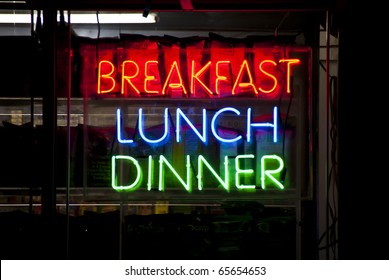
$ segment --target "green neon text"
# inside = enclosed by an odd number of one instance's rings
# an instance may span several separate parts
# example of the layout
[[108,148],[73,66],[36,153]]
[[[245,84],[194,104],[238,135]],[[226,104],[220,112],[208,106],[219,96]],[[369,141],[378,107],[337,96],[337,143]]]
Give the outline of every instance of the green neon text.
[[[147,191],[156,190],[163,192],[166,188],[165,178],[168,176],[179,186],[188,193],[192,192],[197,181],[197,190],[201,191],[205,188],[212,188],[216,187],[228,192],[234,187],[238,190],[242,191],[247,190],[252,190],[258,187],[254,184],[244,184],[243,181],[255,182],[260,178],[260,188],[264,190],[268,188],[274,188],[283,190],[284,186],[279,179],[284,167],[284,162],[282,158],[276,155],[265,155],[261,157],[261,163],[259,167],[259,173],[251,168],[244,168],[243,166],[255,163],[255,155],[251,154],[237,155],[234,159],[235,164],[231,167],[227,155],[223,160],[223,168],[218,172],[219,166],[212,166],[204,156],[200,155],[197,156],[197,167],[190,164],[193,162],[190,155],[185,155],[185,173],[177,171],[178,167],[173,165],[164,155],[154,156],[148,156],[147,163],[143,164],[143,170],[140,161],[134,157],[123,155],[118,155],[112,156],[111,177],[112,188],[119,192],[122,191],[132,191],[138,189],[142,186],[146,186]],[[216,180],[217,186],[211,183],[211,179]],[[148,181],[143,183],[143,178]],[[235,178],[231,182],[229,178]],[[158,164],[157,169],[154,164]]]

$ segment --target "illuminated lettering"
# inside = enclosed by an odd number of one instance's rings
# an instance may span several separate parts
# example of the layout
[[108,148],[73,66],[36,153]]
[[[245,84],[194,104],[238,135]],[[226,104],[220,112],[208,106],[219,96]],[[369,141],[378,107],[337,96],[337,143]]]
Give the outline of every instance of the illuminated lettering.
[[226,139],[219,136],[217,130],[216,123],[217,125],[217,119],[221,113],[228,111],[232,112],[239,116],[240,114],[240,113],[237,109],[230,107],[226,107],[228,108],[224,108],[216,112],[212,119],[211,124],[211,129],[214,137],[220,141],[220,142],[229,143],[235,142],[240,140],[243,137],[240,135],[231,139]]
[[250,108],[247,109],[247,132],[246,134],[247,142],[251,143],[251,128],[254,127],[262,128],[266,128],[268,127],[273,128],[273,141],[275,144],[278,140],[278,131],[277,133],[278,127],[278,111],[276,105],[273,109],[273,123],[252,123],[251,120],[252,119],[251,114],[252,109]]
[[228,159],[228,155],[224,157],[224,162],[225,172],[224,170],[225,177],[223,182],[223,180],[217,173],[214,169],[202,155],[198,155],[198,176],[197,174],[198,181],[198,189],[201,190],[203,189],[203,166],[205,165],[208,169],[220,183],[223,188],[227,191],[231,190],[230,189],[229,182]]
[[[162,92],[163,96],[164,95],[167,93],[167,89],[165,88],[170,88],[168,87],[175,89],[182,88],[182,90],[186,95],[187,93],[187,92],[183,83],[180,72],[178,68],[177,61],[174,61],[171,67],[166,80],[163,87]],[[176,77],[177,76],[179,81],[175,83],[170,81],[172,79],[173,73],[176,73]]]
[[[182,69],[186,70],[190,73],[189,82],[190,95],[188,95],[187,86],[184,82],[177,61],[173,61],[168,72],[166,80],[162,83],[156,75],[158,72],[158,60],[149,60],[144,62],[144,76],[139,74],[140,67],[136,61],[132,60],[125,60],[122,64],[120,85],[121,89],[121,96],[130,90],[140,96],[141,91],[152,95],[160,93],[165,96],[170,90],[181,90],[186,97],[192,96],[196,98],[196,89],[201,88],[206,93],[208,97],[221,97],[221,87],[223,83],[229,88],[222,91],[224,96],[229,94],[236,96],[251,90],[256,96],[260,92],[271,95],[276,89],[279,83],[278,78],[275,74],[277,63],[272,60],[267,59],[260,61],[258,65],[250,65],[249,60],[243,60],[236,78],[233,78],[231,60],[208,61],[201,65],[197,71],[195,70],[196,62],[192,59],[190,69]],[[116,87],[117,83],[115,79],[115,67],[113,63],[106,60],[99,61],[97,84],[97,94],[112,93]],[[291,93],[291,78],[293,66],[301,63],[300,59],[280,59],[278,63],[286,63],[286,73],[282,73],[286,82],[286,92]],[[259,67],[259,73],[263,74],[269,81],[266,87],[259,85],[255,86],[254,80],[260,83],[261,79],[252,75],[250,67]],[[214,81],[206,81],[204,78],[206,72],[214,71],[209,76],[214,77]],[[143,82],[143,89],[136,86],[135,81]],[[214,62],[215,68],[210,67]],[[211,84],[215,88],[210,88]],[[231,82],[228,77],[231,77]]]
[[259,68],[262,73],[269,77],[274,81],[274,85],[271,89],[267,90],[264,89],[260,87],[258,87],[259,90],[264,93],[270,93],[274,91],[277,85],[277,78],[274,76],[270,74],[263,69],[263,64],[268,63],[270,63],[274,65],[275,66],[277,65],[276,62],[275,62],[271,60],[265,60],[260,63]]
[[[116,85],[115,79],[112,76],[115,71],[115,67],[114,66],[110,61],[103,60],[99,62],[98,73],[98,86],[97,93],[100,94],[112,92]],[[109,89],[102,90],[101,87],[101,81],[102,79],[106,79],[109,81],[111,81],[112,85]],[[103,70],[103,65],[108,65],[110,70],[106,73],[104,75],[102,68]]]
[[[112,173],[111,178],[112,184],[112,188],[117,191],[131,191],[140,187],[142,180],[142,169],[137,159],[130,156],[120,155],[112,156]],[[274,155],[265,155],[261,157],[260,175],[261,183],[261,189],[265,190],[269,186],[273,186],[282,190],[286,187],[275,177],[281,174],[284,167],[284,163],[281,157]],[[224,170],[219,170],[224,172],[224,178],[215,170],[203,155],[198,155],[197,172],[197,188],[200,192],[206,187],[215,187],[209,184],[205,187],[204,182],[210,182],[209,178],[204,176],[204,166],[211,173],[216,180],[220,183],[219,187],[230,193],[230,187],[229,180],[230,176],[228,155],[224,156]],[[186,154],[186,177],[184,180],[164,155],[159,155],[158,184],[158,191],[165,192],[165,186],[166,168],[172,173],[178,182],[188,193],[192,192],[192,176],[193,170],[191,166],[191,156]],[[256,185],[245,185],[241,183],[241,177],[251,177],[255,178],[255,173],[253,169],[242,169],[240,166],[242,160],[255,160],[254,154],[248,154],[244,155],[239,155],[235,157],[235,186],[237,190],[244,191],[256,190]],[[132,183],[127,185],[121,185],[117,182],[124,179],[117,173],[120,168],[117,168],[117,160],[135,167],[130,171],[133,171],[129,177]],[[154,162],[153,157],[149,154],[147,167],[148,169],[147,190],[151,192],[154,179]],[[134,178],[130,177],[135,174]]]
[[225,76],[221,76],[219,72],[220,66],[224,64],[227,64],[230,68],[230,61],[218,61],[216,64],[216,77],[217,77],[215,81],[215,90],[218,95],[220,95],[219,85],[219,81],[224,81],[224,82],[228,81],[227,77]]
[[[141,181],[142,173],[141,167],[136,159],[130,156],[118,155],[116,156],[112,156],[111,171],[111,180],[112,188],[118,191],[130,191],[136,189]],[[125,161],[129,163],[134,165],[136,169],[136,177],[132,184],[126,185],[127,186],[119,185],[118,184],[118,178],[117,174],[116,161],[118,160]]]
[[[280,157],[276,155],[266,155],[261,157],[261,185],[262,189],[266,189],[266,177],[270,179],[271,182],[281,189],[285,189],[282,183],[276,179],[273,175],[278,174],[280,174],[284,167],[284,163],[281,157]],[[267,164],[270,160],[271,163],[274,163],[274,161],[278,162],[279,164],[278,168],[274,169],[269,169],[267,168]]]
[[133,140],[131,139],[123,139],[122,134],[122,123],[121,110],[119,109],[117,109],[116,116],[116,124],[117,130],[116,128],[117,135],[116,133],[118,142],[122,144],[126,144],[133,143]]
[[[184,119],[191,129],[199,138],[204,143],[208,143],[207,113],[207,109],[202,109],[202,134],[181,109],[177,107],[176,112],[176,122],[175,126],[176,138],[177,143],[181,143],[182,119]],[[278,143],[278,109],[275,105],[273,109],[273,123],[267,122],[252,123],[252,109],[247,107],[247,113],[246,126],[247,130],[246,135],[247,142],[250,143],[252,139],[252,128],[272,128],[273,132],[273,142]],[[139,107],[138,114],[138,128],[141,138],[148,143],[153,144],[158,144],[164,141],[168,140],[170,130],[169,119],[169,108],[164,108],[164,131],[162,136],[157,139],[151,139],[145,135],[145,125],[143,109]],[[233,138],[225,138],[219,135],[218,128],[218,119],[220,115],[227,112],[231,112],[240,117],[241,112],[235,108],[231,107],[226,107],[217,111],[213,116],[211,122],[211,131],[213,136],[219,141],[223,143],[231,143],[236,142],[242,139],[242,135],[239,135]],[[134,142],[132,139],[124,139],[122,131],[122,121],[121,110],[117,108],[116,117],[116,135],[119,143],[124,144],[130,144]]]
[[160,155],[159,162],[159,182],[158,187],[159,191],[163,191],[165,186],[164,179],[165,178],[164,173],[164,166],[166,165],[188,192],[191,192],[192,188],[191,183],[191,176],[190,161],[190,157],[188,154],[186,157],[186,183],[163,155]]
[[300,59],[282,59],[278,62],[283,63],[281,62],[286,62],[287,64],[287,93],[289,93],[291,92],[290,88],[290,84],[291,70],[292,64],[298,64],[300,63]]
[[235,160],[235,167],[236,171],[235,176],[235,184],[236,188],[241,189],[255,189],[255,185],[242,185],[240,182],[241,175],[246,176],[250,176],[255,173],[253,169],[241,169],[240,166],[240,160],[243,159],[253,159],[254,157],[254,155],[250,154],[247,155],[238,155]]
[[194,69],[195,63],[195,61],[192,61],[191,76],[190,85],[191,93],[195,94],[195,80],[197,80],[199,84],[203,87],[208,94],[208,95],[212,96],[213,94],[211,90],[205,85],[203,81],[202,82],[199,78],[206,70],[206,69],[210,67],[211,63],[210,61],[202,68],[201,68],[196,74]]
[[154,161],[151,155],[149,155],[148,158],[148,175],[147,186],[147,190],[150,191],[154,182],[154,175],[153,177],[154,171]]
[[[239,72],[233,87],[232,94],[232,95],[236,95],[236,87],[252,87],[252,88],[256,94],[258,94],[258,90],[257,92],[255,85],[254,87],[252,76],[248,66],[247,60],[244,60],[242,64]],[[241,82],[241,81],[243,77],[244,70],[246,71],[249,78],[249,82]]]
[[169,131],[168,112],[168,108],[165,108],[164,113],[164,134],[158,139],[150,139],[146,137],[144,130],[144,119],[143,110],[141,107],[138,112],[139,112],[138,123],[138,127],[141,138],[145,141],[149,143],[154,144],[160,143],[168,138]]
[[[212,166],[204,156],[198,154],[197,163],[197,185],[198,190],[203,190],[205,181],[204,172],[205,167],[216,179],[222,188],[229,192],[231,187],[229,180],[230,176],[235,176],[235,187],[239,190],[253,190],[257,187],[253,184],[244,184],[241,180],[252,178],[255,182],[255,171],[251,168],[242,168],[242,162],[250,161],[255,163],[253,154],[240,154],[235,157],[235,171],[233,175],[229,169],[229,156],[224,154],[224,167],[220,173]],[[141,184],[143,172],[137,159],[133,157],[125,155],[112,156],[112,188],[118,191],[129,191],[137,188]],[[274,186],[280,189],[284,189],[284,186],[277,178],[284,168],[284,163],[281,157],[274,155],[266,155],[261,158],[261,188],[264,189],[269,186]],[[186,179],[183,179],[173,166],[164,155],[159,155],[159,164],[158,191],[164,191],[166,170],[170,171],[181,185],[190,193],[192,189],[192,174],[194,171],[191,167],[191,162],[190,155],[186,155]],[[197,136],[201,142],[208,143],[207,113],[207,109],[202,109],[202,131],[191,121],[181,108],[176,108],[176,135],[175,139],[178,144],[182,141],[181,136],[183,129],[183,121]],[[162,135],[153,135],[154,139],[146,135],[145,116],[142,108],[139,108],[137,129],[139,130],[140,139],[151,145],[160,144],[168,140],[170,135],[169,108],[164,108],[164,122]],[[278,109],[275,105],[273,108],[273,122],[252,122],[252,108],[247,108],[246,140],[248,144],[252,137],[252,130],[261,128],[266,129],[270,128],[273,132],[273,142],[277,143],[278,125]],[[232,113],[237,116],[241,115],[240,111],[232,107],[226,107],[217,111],[213,116],[211,122],[211,129],[214,138],[223,143],[231,143],[236,142],[242,139],[242,134],[228,139],[220,135],[217,124],[220,116],[225,113]],[[117,139],[120,144],[131,144],[137,147],[133,139],[127,138],[122,134],[123,128],[121,109],[117,109],[116,114],[116,121],[117,129],[116,133]],[[147,187],[148,192],[152,190],[154,182],[154,159],[152,155],[148,155],[147,168],[147,182],[144,183]],[[117,175],[117,171],[122,169],[117,167],[119,160],[123,167],[123,163],[136,168],[131,168],[130,184],[120,183],[124,179]],[[132,174],[136,171],[136,175]]]
[[190,127],[200,139],[202,142],[206,143],[207,141],[207,126],[206,109],[203,109],[202,126],[203,134],[200,133],[193,124],[182,111],[180,108],[177,108],[176,113],[176,142],[179,143],[181,139],[180,135],[181,135],[180,131],[181,125],[181,117],[185,120]]
[[[130,86],[134,89],[137,94],[140,94],[140,92],[131,81],[131,79],[137,76],[139,72],[139,67],[136,62],[129,60],[127,60],[123,62],[122,67],[122,80],[121,93],[124,94],[125,90],[125,81],[127,81]],[[130,68],[131,67],[126,67],[126,65],[133,65],[135,69],[134,73],[131,75],[126,75],[126,69]]]
[[[231,51],[215,55],[214,49],[210,50],[201,44],[192,55],[188,50],[175,48],[172,52],[160,49],[150,49],[134,52],[126,50],[104,50],[103,59],[96,64],[95,55],[88,52],[81,70],[84,83],[81,88],[83,96],[92,98],[117,97],[123,99],[116,102],[116,130],[111,143],[110,173],[110,184],[114,192],[130,192],[127,199],[132,200],[131,192],[138,190],[148,192],[166,192],[170,189],[175,192],[211,195],[216,191],[229,193],[225,197],[233,196],[235,192],[260,193],[270,189],[280,191],[295,185],[295,176],[285,179],[285,157],[293,159],[297,154],[288,150],[298,146],[295,140],[279,143],[279,107],[274,105],[285,94],[292,94],[294,78],[299,79],[312,68],[306,65],[299,71],[298,65],[310,60],[311,54],[309,48],[280,48],[258,47],[241,49],[236,53]],[[162,97],[197,98],[197,101],[183,100],[166,101],[161,98],[144,101],[148,97]],[[301,123],[299,114],[297,122],[289,127],[294,131]],[[264,104],[259,104],[259,98],[267,99]],[[310,90],[310,84],[301,90]],[[212,100],[201,100],[200,98],[216,98]],[[104,138],[110,134],[104,129]],[[231,97],[229,101],[217,99]],[[133,97],[145,99],[141,100],[129,99]],[[282,145],[286,144],[287,150]]]
[[158,61],[147,61],[145,64],[145,74],[144,87],[144,91],[147,93],[159,93],[159,91],[157,90],[152,90],[148,89],[148,84],[152,82],[152,81],[157,82],[158,82],[155,75],[149,75],[149,73],[151,66],[158,66]]

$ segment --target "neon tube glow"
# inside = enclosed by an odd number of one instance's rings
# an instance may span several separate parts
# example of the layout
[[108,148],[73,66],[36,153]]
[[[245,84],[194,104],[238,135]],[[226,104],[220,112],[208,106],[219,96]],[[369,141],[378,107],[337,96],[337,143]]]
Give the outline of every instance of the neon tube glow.
[[[113,63],[108,60],[102,60],[98,62],[97,93],[101,96],[108,95],[114,93],[118,85],[121,90],[121,96],[128,96],[139,97],[141,93],[147,93],[151,96],[154,95],[168,95],[170,91],[182,91],[182,96],[189,97],[196,97],[196,89],[200,88],[206,93],[207,97],[216,98],[221,96],[221,85],[230,85],[230,96],[238,96],[251,91],[255,97],[260,93],[274,98],[279,84],[279,80],[282,79],[286,81],[286,92],[291,93],[291,77],[296,66],[301,63],[300,59],[281,59],[277,62],[272,60],[263,60],[256,66],[262,75],[261,78],[253,76],[247,60],[243,60],[240,64],[240,69],[236,77],[232,80],[220,73],[222,68],[230,68],[232,62],[227,60],[213,61],[207,61],[201,68],[196,71],[194,59],[190,63],[190,69],[181,69],[179,61],[174,60],[167,72],[167,77],[163,82],[156,79],[156,74],[160,75],[158,68],[158,61],[154,60],[140,61],[136,60],[140,58],[135,58],[121,61],[121,71],[118,71]],[[276,76],[277,72],[276,68],[278,64],[285,64],[286,70],[285,77]],[[148,87],[150,82],[158,83],[157,88],[161,88],[161,91],[151,90]],[[272,86],[264,89],[259,83],[264,80],[268,80]],[[188,70],[189,80],[186,84],[181,75]],[[206,80],[206,74],[211,74],[213,80]],[[139,71],[141,64],[144,72]],[[264,64],[268,65],[265,72]],[[248,77],[244,81],[244,77]]]
[[[177,167],[173,166],[162,154],[158,158],[159,164],[158,185],[157,189],[161,192],[165,191],[165,185],[166,169],[171,171],[175,179],[183,188],[188,193],[192,192],[192,176],[197,176],[197,190],[202,190],[206,188],[214,188],[215,186],[209,185],[209,178],[204,177],[204,166],[208,170],[219,183],[222,190],[229,192],[232,186],[229,180],[230,176],[228,156],[224,156],[224,179],[211,165],[203,155],[198,155],[198,173],[192,175],[191,156],[186,154],[186,182],[176,170]],[[240,161],[243,159],[255,159],[255,155],[240,155],[235,158],[235,179],[234,186],[239,190],[252,190],[257,187],[254,185],[245,185],[241,184],[241,176],[261,176],[261,188],[264,190],[270,186],[280,189],[284,189],[284,185],[276,178],[282,171],[284,167],[284,163],[280,156],[274,155],[266,155],[261,157],[261,170],[256,174],[253,169],[244,169],[240,168]],[[119,155],[112,157],[112,188],[118,191],[132,191],[138,188],[142,179],[144,171],[140,166],[139,161],[131,156]],[[136,173],[135,179],[127,178],[131,183],[127,185],[118,185],[118,179],[122,174],[116,169],[116,160],[126,161],[129,167],[134,165]],[[147,179],[147,191],[153,190],[153,168],[149,168]],[[279,165],[274,169],[268,165]],[[154,161],[149,156],[149,164]]]
[[[243,177],[254,183],[260,178],[260,188],[264,190],[270,187],[284,190],[284,186],[278,178],[284,167],[283,159],[276,155],[263,155],[260,159],[261,165],[255,169],[244,167],[248,164],[254,165],[256,154],[239,154],[233,158],[234,164],[231,169],[228,155],[223,156],[223,167],[215,166],[203,154],[193,155],[185,155],[185,169],[183,174],[181,165],[175,165],[170,159],[162,155],[148,155],[147,165],[142,165],[136,157],[125,155],[113,155],[112,160],[112,172],[111,176],[112,188],[118,191],[131,191],[137,189],[142,184],[143,174],[147,174],[146,178],[147,182],[143,183],[149,191],[156,189],[162,193],[166,188],[165,178],[168,172],[173,175],[174,182],[189,194],[194,189],[201,191],[207,188],[214,187],[209,185],[209,174],[219,183],[217,187],[227,192],[233,187],[241,191],[251,191],[257,188],[255,184],[242,184]],[[232,113],[235,119],[241,116],[241,111],[232,107],[226,107],[220,109],[213,114],[211,122],[210,136],[207,131],[208,115],[207,109],[202,109],[202,132],[198,130],[191,120],[181,108],[176,108],[176,137],[171,138],[177,143],[181,143],[182,119],[197,137],[199,142],[207,144],[209,136],[222,143],[230,145],[234,143],[245,141],[242,134],[231,138],[226,138],[219,135],[218,126],[219,118],[224,114]],[[156,139],[150,139],[146,134],[143,108],[138,108],[138,131],[141,140],[151,146],[166,144],[170,140],[169,108],[165,108],[163,118],[164,122],[162,135]],[[252,113],[252,107],[246,110],[247,117],[242,116],[247,122],[246,142],[250,143],[254,130],[271,130],[275,144],[277,140],[278,118],[277,120],[278,108],[273,107],[273,122],[251,123]],[[125,138],[122,133],[123,126],[121,110],[117,109],[116,113],[117,135],[118,142],[123,145],[131,144],[136,146],[134,139]],[[197,158],[197,171],[192,163],[195,157]],[[193,186],[192,178],[197,178],[197,186]],[[157,175],[154,166],[157,159],[158,161]],[[122,178],[126,174],[130,174],[130,178]],[[128,168],[128,172],[123,172],[123,168]],[[121,169],[117,167],[120,161]],[[230,178],[235,178],[231,183]],[[154,176],[158,176],[156,181]],[[123,184],[118,182],[128,182]]]

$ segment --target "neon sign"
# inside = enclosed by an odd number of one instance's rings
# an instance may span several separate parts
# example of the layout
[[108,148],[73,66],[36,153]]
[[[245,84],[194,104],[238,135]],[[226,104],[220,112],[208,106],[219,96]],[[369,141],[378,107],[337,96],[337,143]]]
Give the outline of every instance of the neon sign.
[[[278,178],[284,167],[284,160],[279,156],[274,154],[262,156],[259,171],[245,166],[250,162],[252,166],[255,159],[255,154],[240,154],[234,157],[232,167],[228,155],[221,155],[223,162],[220,170],[209,162],[209,158],[201,154],[196,155],[194,160],[193,155],[185,155],[185,175],[181,175],[164,154],[158,155],[148,155],[145,169],[141,167],[140,159],[131,155],[113,155],[111,161],[111,184],[113,189],[117,191],[132,191],[138,189],[145,177],[148,192],[154,189],[165,191],[165,178],[168,171],[173,175],[175,182],[188,192],[192,192],[194,188],[200,191],[208,187],[206,183],[205,171],[215,179],[222,190],[228,192],[234,187],[238,190],[256,190],[256,184],[245,184],[245,180],[255,181],[256,176],[260,176],[260,189],[271,187],[278,189],[284,189],[284,185]],[[215,112],[209,121],[207,109],[202,109],[202,124],[196,126],[181,108],[175,108],[175,129],[171,130],[170,111],[168,107],[163,110],[164,123],[160,135],[151,137],[146,133],[143,108],[138,108],[137,126],[138,140],[146,143],[151,146],[163,146],[171,140],[176,143],[182,142],[183,126],[184,121],[186,126],[202,144],[207,145],[210,138],[215,139],[222,144],[227,145],[242,142],[248,143],[252,142],[253,131],[266,129],[271,131],[273,142],[278,143],[278,107],[273,107],[272,122],[252,122],[252,108],[246,108],[246,133],[242,135],[236,135],[228,137],[219,133],[219,118],[226,114],[240,116],[241,112],[237,109],[232,107],[224,107]],[[129,137],[124,136],[124,127],[121,109],[116,110],[116,136],[119,143],[124,146],[137,146],[137,141]],[[122,176],[121,172],[123,168],[132,170],[126,179],[127,183],[123,184],[119,182]],[[155,170],[159,172],[155,181]],[[198,165],[194,166],[193,161],[197,161]],[[175,137],[170,134],[173,130]]]
[[[272,43],[250,42],[250,47],[245,44],[225,44],[214,39],[196,42],[167,44],[160,38],[147,38],[143,37],[101,44],[97,53],[95,44],[85,45],[80,50],[82,56],[81,79],[81,94],[88,100],[99,100],[110,99],[116,107],[113,111],[115,117],[114,126],[106,138],[113,139],[111,147],[117,148],[114,153],[111,148],[103,158],[105,163],[104,174],[94,177],[88,173],[92,185],[105,186],[110,183],[112,189],[118,192],[149,191],[166,192],[173,189],[188,193],[205,192],[209,189],[217,189],[220,193],[253,192],[260,190],[283,190],[293,188],[296,179],[294,165],[296,156],[291,148],[299,147],[295,141],[296,126],[303,122],[290,117],[286,127],[283,122],[290,100],[297,96],[298,102],[305,102],[301,94],[310,93],[309,74],[310,49],[305,47],[277,45]],[[299,103],[290,107],[294,117],[302,118],[299,111],[306,104]]]

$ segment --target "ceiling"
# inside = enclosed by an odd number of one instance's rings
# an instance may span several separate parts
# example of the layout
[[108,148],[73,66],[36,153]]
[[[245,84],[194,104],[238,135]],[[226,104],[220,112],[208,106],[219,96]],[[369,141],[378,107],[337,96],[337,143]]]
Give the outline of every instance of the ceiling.
[[[141,32],[147,35],[168,31],[173,35],[179,36],[181,31],[187,33],[191,31],[199,33],[216,32],[225,32],[234,37],[246,35],[267,34],[299,34],[312,20],[317,20],[317,14],[311,12],[317,12],[323,15],[326,10],[336,9],[340,0],[207,0],[32,0],[18,1],[2,0],[0,4],[0,10],[23,10],[27,12],[34,10],[47,10],[94,11],[102,11],[153,12],[158,13],[158,22],[151,25],[132,24],[127,26],[107,25],[101,28],[101,35],[114,36],[119,32]],[[84,26],[80,30],[82,36],[93,36],[97,29],[96,25]],[[26,29],[26,33],[30,31]]]
[[184,0],[49,0],[31,0],[19,1],[3,0],[0,4],[0,9],[46,9],[50,8],[70,10],[77,9],[110,10],[120,9],[121,10],[143,10],[146,8],[156,11],[254,11],[307,10],[312,10],[335,9],[340,0],[240,0]]

